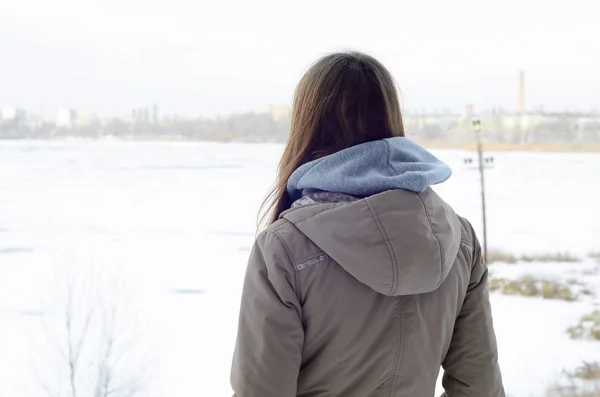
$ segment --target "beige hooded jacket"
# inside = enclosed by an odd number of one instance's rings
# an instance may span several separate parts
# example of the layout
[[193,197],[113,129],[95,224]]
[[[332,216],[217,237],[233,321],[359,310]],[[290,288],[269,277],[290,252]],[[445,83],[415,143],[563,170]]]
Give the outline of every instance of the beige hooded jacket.
[[499,366],[487,285],[487,268],[482,258],[480,246],[471,225],[452,210],[430,187],[419,193],[405,190],[391,190],[349,203],[325,203],[291,209],[257,238],[249,260],[243,293],[238,336],[231,377],[232,386],[236,397],[390,397],[394,396],[433,397],[440,366],[444,368],[443,385],[447,397],[504,397],[504,393]]

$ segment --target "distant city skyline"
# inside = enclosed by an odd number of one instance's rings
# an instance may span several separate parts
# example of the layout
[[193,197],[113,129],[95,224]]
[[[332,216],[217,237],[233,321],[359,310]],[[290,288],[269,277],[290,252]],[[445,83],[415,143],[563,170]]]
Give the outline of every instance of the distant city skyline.
[[[93,109],[73,107],[58,107],[54,109],[44,109],[40,111],[14,106],[0,106],[0,122],[4,121],[19,120],[40,121],[63,126],[81,125],[93,122],[113,119],[136,122],[158,123],[163,120],[169,120],[175,118],[183,120],[200,118],[209,119],[216,119],[247,114],[267,114],[275,120],[291,117],[292,104],[272,104],[263,109],[254,109],[243,111],[204,116],[194,115],[188,115],[178,112],[170,114],[159,113],[159,104],[149,103],[119,113],[104,116]],[[574,116],[600,118],[600,108],[580,109],[568,109],[556,110],[538,106],[534,108],[510,109],[500,106],[496,106],[489,108],[477,108],[470,104],[466,104],[460,109],[453,109],[449,107],[431,109],[425,108],[409,109],[403,108],[402,112],[405,117],[440,116],[454,116],[473,117],[495,115],[510,115],[518,117],[520,115]]]
[[262,111],[270,105],[289,104],[296,84],[307,66],[323,53],[347,48],[365,51],[379,58],[397,78],[404,109],[448,109],[460,113],[469,102],[478,110],[499,107],[515,112],[519,105],[519,71],[526,70],[526,110],[542,106],[549,111],[600,109],[600,26],[594,21],[600,6],[593,0],[571,0],[567,6],[535,0],[482,1],[478,0],[426,0],[408,3],[374,0],[368,4],[336,0],[321,2],[311,0],[296,4],[271,0],[239,1],[140,1],[20,0],[0,3],[0,107],[16,106],[38,114],[45,108],[46,118],[52,119],[57,107],[74,108],[96,112],[100,117],[129,116],[132,109],[150,103],[159,103],[163,115],[177,114],[189,117],[210,117],[250,111]]

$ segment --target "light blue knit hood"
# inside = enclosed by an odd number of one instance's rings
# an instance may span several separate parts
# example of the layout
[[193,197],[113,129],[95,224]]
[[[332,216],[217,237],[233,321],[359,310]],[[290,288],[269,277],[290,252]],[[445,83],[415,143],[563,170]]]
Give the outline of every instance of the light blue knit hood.
[[444,182],[451,176],[452,172],[451,168],[437,158],[427,150],[404,136],[387,139],[369,142],[351,147],[333,154],[302,165],[292,175],[288,181],[287,189],[293,202],[306,195],[323,191],[349,194],[358,197],[367,197],[390,190],[401,189],[417,192],[423,192],[430,186]]

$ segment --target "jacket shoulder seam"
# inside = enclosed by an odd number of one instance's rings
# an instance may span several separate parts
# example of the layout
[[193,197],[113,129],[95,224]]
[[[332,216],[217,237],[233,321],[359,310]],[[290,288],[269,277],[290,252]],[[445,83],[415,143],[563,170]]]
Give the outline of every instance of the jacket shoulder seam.
[[474,228],[468,220],[462,217],[457,215],[458,218],[461,224],[461,230],[462,228],[461,237],[461,244],[469,245],[472,249],[475,245],[476,240]]
[[298,294],[299,288],[296,272],[294,270],[294,262],[291,255],[289,248],[282,237],[279,232],[281,226],[277,226],[273,231],[269,231],[279,242],[282,246],[288,260],[288,265],[292,272],[292,276],[294,279],[294,285],[296,294]]
[[369,198],[365,198],[365,203],[366,203],[370,213],[374,220],[378,229],[384,240],[384,244],[389,254],[392,268],[392,276],[393,274],[392,284],[389,291],[386,295],[391,295],[395,290],[397,286],[398,279],[397,270],[397,262],[395,254],[389,240],[389,238],[385,230],[377,213],[371,204]]
[[423,199],[422,195],[419,192],[417,195],[421,202],[427,218],[429,225],[434,236],[438,244],[439,249],[440,253],[440,275],[437,284],[438,287],[441,283],[442,278],[444,271],[443,273],[444,259],[445,261],[444,249],[434,227],[432,222],[431,215]]
[[[326,253],[323,250],[315,246],[317,250],[311,250],[310,253],[297,257],[293,256],[290,249],[288,244],[284,242],[285,238],[281,235],[280,230],[289,225],[293,227],[303,238],[308,240],[307,238],[294,223],[288,220],[289,219],[282,218],[277,226],[273,228],[272,233],[276,233],[278,238],[286,250],[289,259],[292,266],[295,266],[303,261],[310,260],[321,255]],[[315,244],[311,242],[312,246]]]
[[280,230],[289,225],[299,232],[303,238],[307,238],[299,230],[295,224],[286,219],[282,219],[280,223],[273,228],[273,230],[269,230],[277,239],[283,247],[285,251],[291,268],[294,274],[294,285],[297,293],[300,293],[300,284],[299,277],[296,273],[297,267],[308,261],[311,261],[324,255],[326,255],[327,259],[331,259],[324,251],[317,247],[317,250],[311,250],[308,254],[297,257],[293,256],[291,250],[284,237],[281,235]]

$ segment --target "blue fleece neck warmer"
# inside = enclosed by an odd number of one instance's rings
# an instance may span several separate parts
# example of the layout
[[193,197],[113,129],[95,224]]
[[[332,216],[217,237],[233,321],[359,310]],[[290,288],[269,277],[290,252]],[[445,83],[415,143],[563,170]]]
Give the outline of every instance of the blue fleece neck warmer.
[[417,192],[422,192],[430,186],[446,181],[452,174],[451,168],[433,155],[429,151],[405,137],[396,137],[387,139],[369,142],[355,146],[305,164],[298,168],[288,180],[287,189],[293,202],[306,195],[321,192],[330,192],[343,193],[359,197],[366,197],[389,190],[402,189]]

